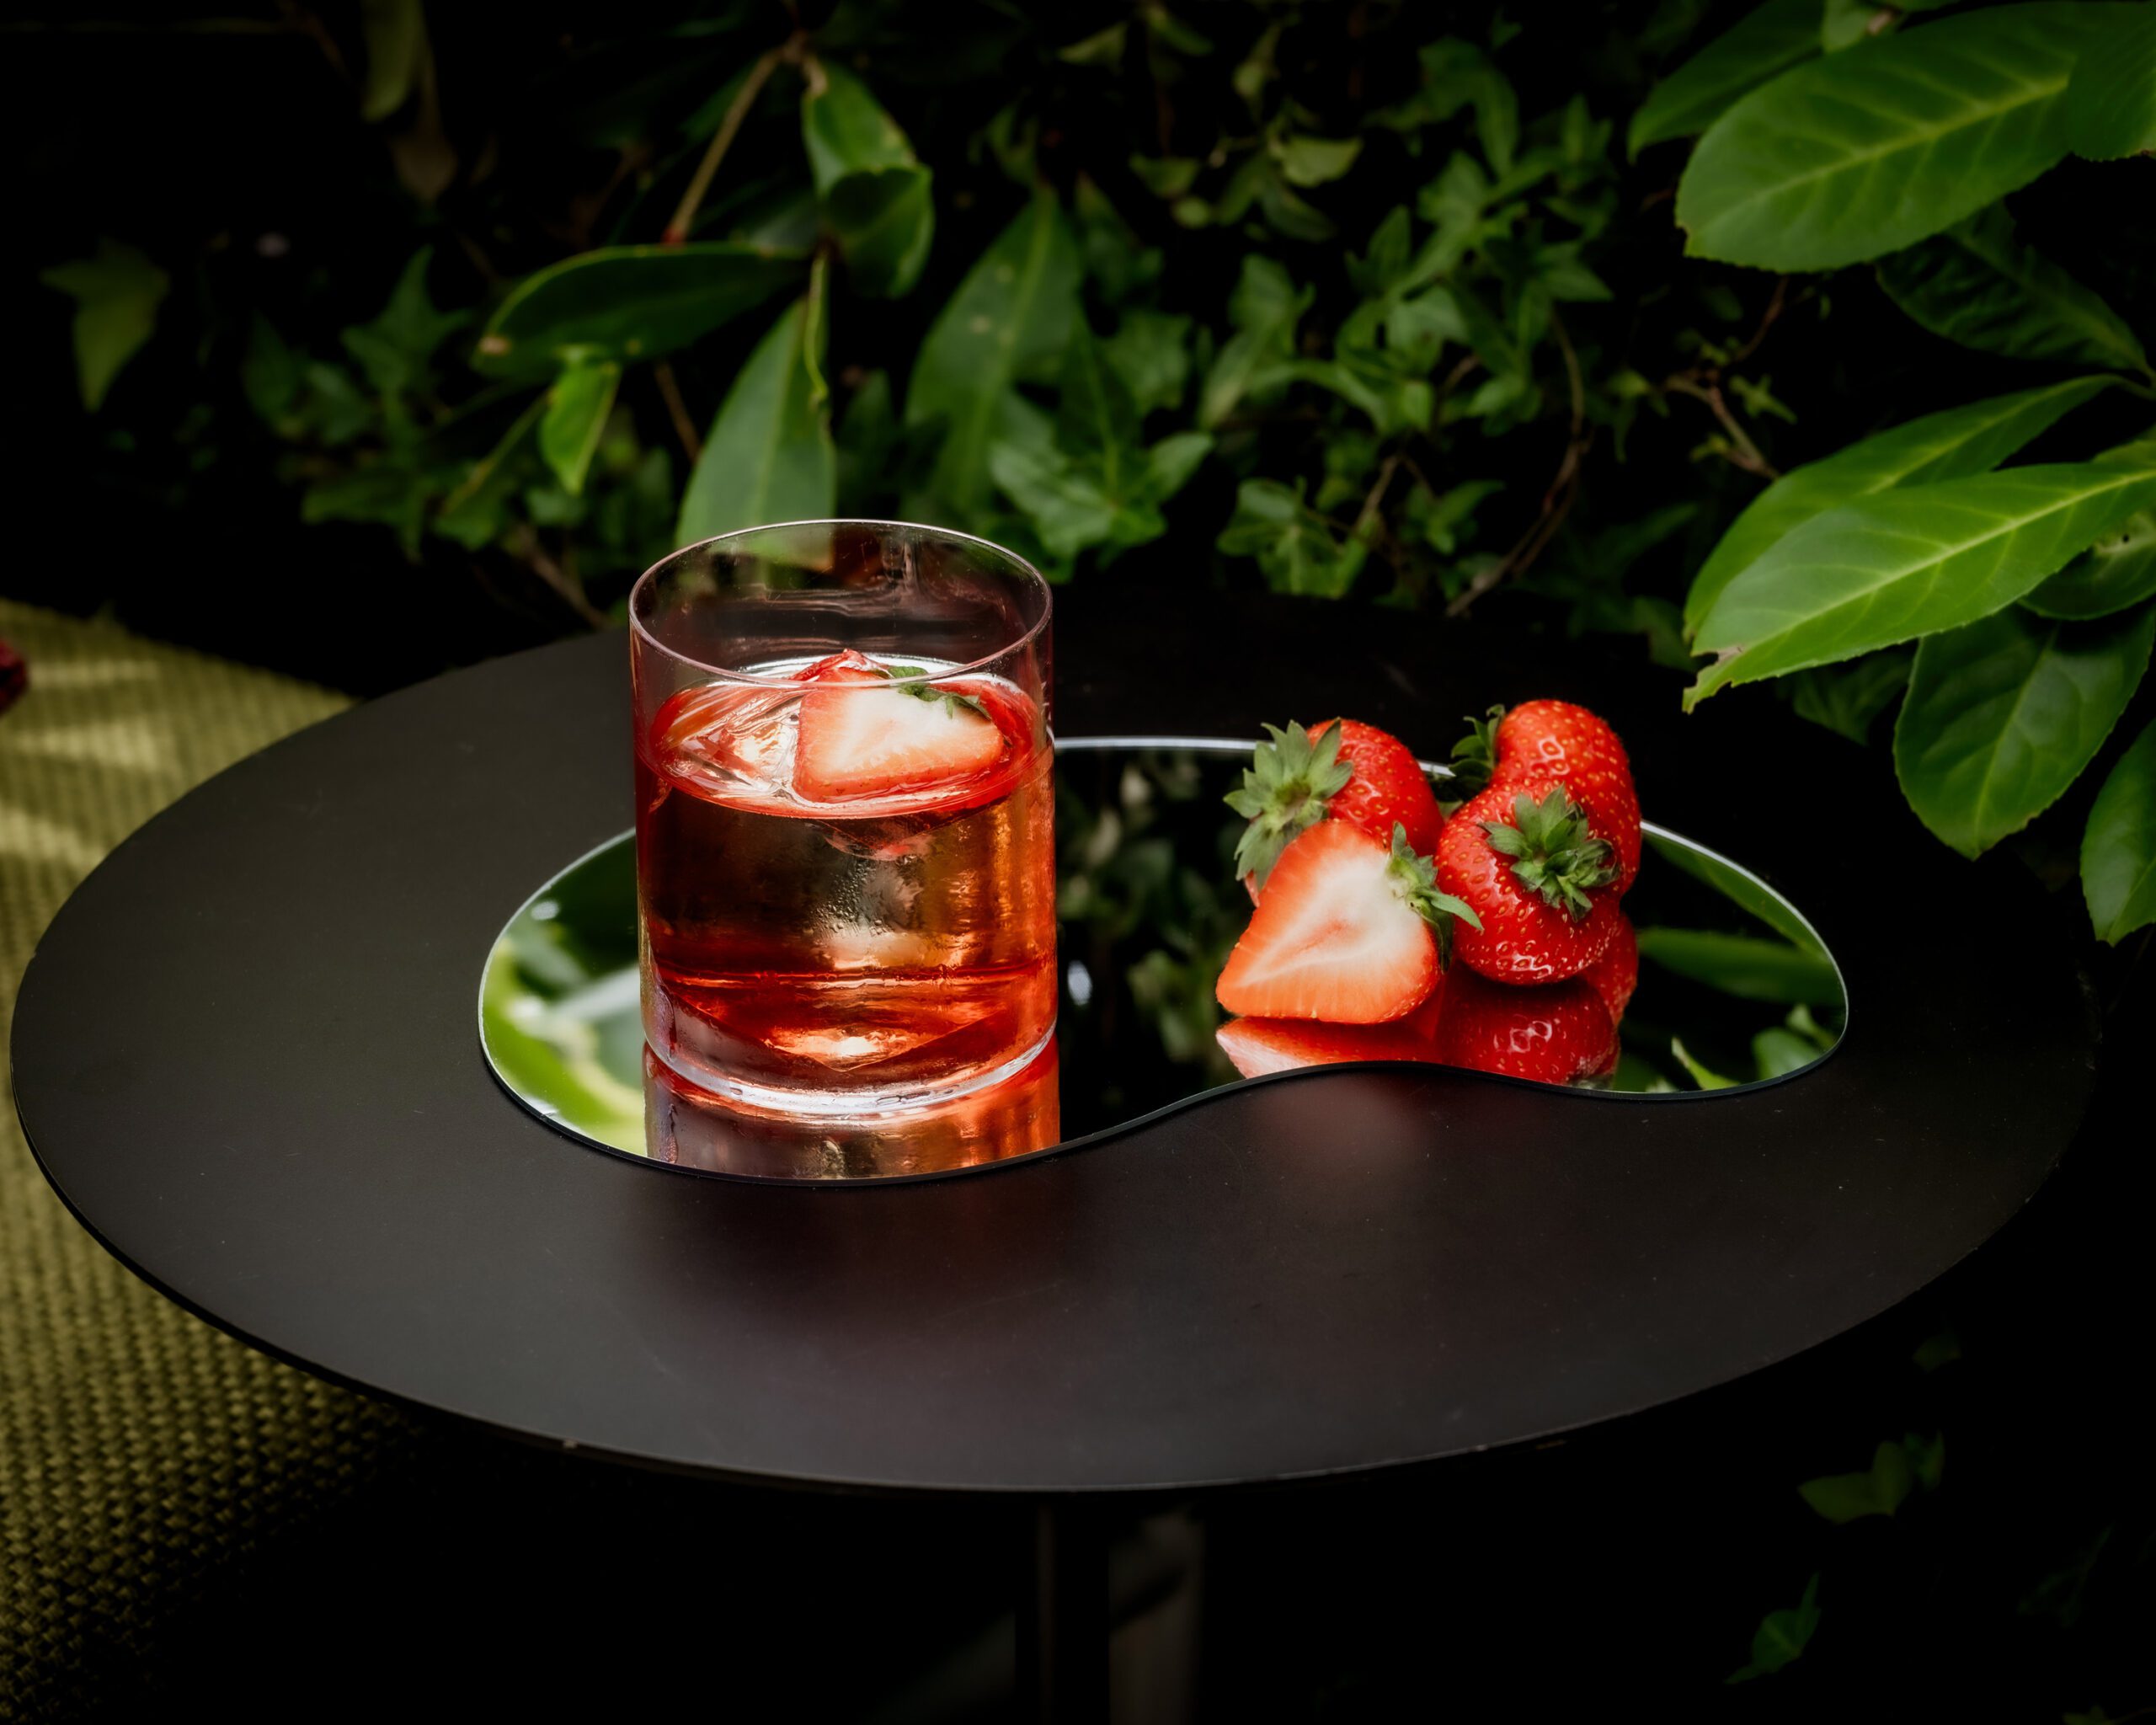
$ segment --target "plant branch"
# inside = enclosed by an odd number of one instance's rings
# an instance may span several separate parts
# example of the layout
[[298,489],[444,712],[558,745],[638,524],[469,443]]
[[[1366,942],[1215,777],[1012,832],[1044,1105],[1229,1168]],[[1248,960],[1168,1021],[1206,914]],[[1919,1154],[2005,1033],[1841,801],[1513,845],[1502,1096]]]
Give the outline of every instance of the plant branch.
[[1726,457],[1740,468],[1770,481],[1780,477],[1779,470],[1768,462],[1728,406],[1718,380],[1704,382],[1691,373],[1678,373],[1664,381],[1664,391],[1684,395],[1702,402],[1711,412],[1732,446]]
[[606,618],[591,605],[574,579],[547,553],[530,522],[517,521],[511,536],[519,553],[536,574],[570,606],[579,618],[595,629],[606,627]]
[[702,451],[701,440],[680,390],[670,361],[660,360],[653,366],[654,380],[675,433],[692,467],[700,460]]
[[799,63],[805,50],[805,38],[798,32],[786,43],[766,51],[752,65],[733,102],[729,104],[689,185],[662,235],[661,244],[675,246],[684,243],[718,168],[766,82],[780,63]]

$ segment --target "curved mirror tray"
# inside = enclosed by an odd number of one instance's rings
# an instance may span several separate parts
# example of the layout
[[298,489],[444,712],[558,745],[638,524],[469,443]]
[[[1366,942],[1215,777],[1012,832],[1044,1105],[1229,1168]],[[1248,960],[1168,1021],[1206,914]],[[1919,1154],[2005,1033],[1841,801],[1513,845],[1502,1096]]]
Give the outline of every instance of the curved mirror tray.
[[[538,889],[513,916],[489,953],[479,1000],[482,1043],[497,1077],[517,1100],[563,1131],[600,1148],[704,1171],[760,1178],[901,1177],[942,1172],[1068,1143],[1138,1119],[1202,1092],[1309,1061],[1310,1049],[1252,1020],[1224,1037],[1213,984],[1250,908],[1228,862],[1241,823],[1221,803],[1249,759],[1249,744],[1223,740],[1059,739],[1057,746],[1061,998],[1056,1042],[1024,1073],[946,1107],[881,1118],[807,1122],[718,1103],[646,1060],[638,1012],[633,840],[627,833],[573,862]],[[1585,1083],[1641,1100],[1751,1087],[1798,1074],[1829,1053],[1846,1023],[1846,1003],[1838,967],[1797,907],[1736,863],[1650,824],[1645,865],[1625,904],[1641,948],[1637,990],[1622,1012],[1614,1066]],[[1549,1034],[1551,990],[1490,990],[1518,1019],[1487,1031],[1479,1045],[1529,1049]],[[1382,1040],[1364,1050],[1348,1040],[1323,1050],[1330,1060],[1390,1052]],[[1454,1048],[1450,1064],[1476,1064]]]

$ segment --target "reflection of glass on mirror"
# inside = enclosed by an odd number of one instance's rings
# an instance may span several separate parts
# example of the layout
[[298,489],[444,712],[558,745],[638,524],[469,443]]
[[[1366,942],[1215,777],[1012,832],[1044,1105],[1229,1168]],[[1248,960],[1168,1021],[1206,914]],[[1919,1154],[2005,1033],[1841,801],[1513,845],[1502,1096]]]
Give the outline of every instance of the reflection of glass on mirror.
[[[1454,1008],[1449,1032],[1414,1046],[1382,1026],[1327,1047],[1320,1028],[1224,1021],[1212,992],[1218,971],[1249,912],[1229,862],[1239,825],[1219,803],[1248,754],[1244,743],[1166,746],[1059,738],[1059,1072],[1037,1068],[979,1097],[962,1122],[947,1108],[897,1131],[888,1118],[791,1131],[774,1115],[683,1111],[680,1088],[668,1092],[669,1117],[648,1090],[636,992],[633,846],[627,834],[571,865],[516,913],[492,952],[482,993],[482,1038],[498,1076],[524,1104],[576,1136],[629,1154],[652,1153],[688,1167],[810,1178],[964,1165],[1088,1135],[1254,1072],[1329,1060],[1414,1058],[1489,1067],[1488,1049],[1562,1033],[1561,991],[1446,986]],[[1641,1094],[1730,1088],[1787,1076],[1822,1059],[1840,1035],[1846,1009],[1837,967],[1799,910],[1743,868],[1672,833],[1650,829],[1648,860],[1625,906],[1636,928],[1641,964],[1611,1068],[1588,1080],[1597,1087]]]

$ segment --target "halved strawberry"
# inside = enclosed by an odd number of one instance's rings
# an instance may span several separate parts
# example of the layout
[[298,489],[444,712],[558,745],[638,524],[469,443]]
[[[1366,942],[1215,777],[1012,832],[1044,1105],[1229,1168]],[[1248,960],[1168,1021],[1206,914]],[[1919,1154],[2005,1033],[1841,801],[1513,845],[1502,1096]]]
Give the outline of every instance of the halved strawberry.
[[1249,1078],[1310,1065],[1370,1060],[1436,1061],[1438,1055],[1430,1041],[1404,1023],[1341,1025],[1290,1019],[1246,1017],[1230,1020],[1217,1029],[1216,1039],[1240,1074]]
[[922,676],[919,667],[883,665],[851,651],[819,663],[803,675],[814,684],[800,700],[792,784],[797,795],[819,803],[859,800],[961,781],[983,772],[1001,760],[1007,744],[1002,732],[975,698],[926,681],[894,682],[893,679]]
[[1255,900],[1281,852],[1299,834],[1326,818],[1346,820],[1386,843],[1396,825],[1405,830],[1408,848],[1423,856],[1433,852],[1444,820],[1428,782],[1412,751],[1391,734],[1354,719],[1331,719],[1307,729],[1291,723],[1285,731],[1267,724],[1270,740],[1258,744],[1241,787],[1224,799],[1250,823],[1239,841],[1235,866]]
[[1436,889],[1431,862],[1406,848],[1403,830],[1396,827],[1390,847],[1347,821],[1325,820],[1301,834],[1281,853],[1249,926],[1230,956],[1215,990],[1221,1006],[1234,1013],[1363,1025],[1403,1018],[1427,1001],[1437,985],[1454,917],[1474,921],[1468,906]]

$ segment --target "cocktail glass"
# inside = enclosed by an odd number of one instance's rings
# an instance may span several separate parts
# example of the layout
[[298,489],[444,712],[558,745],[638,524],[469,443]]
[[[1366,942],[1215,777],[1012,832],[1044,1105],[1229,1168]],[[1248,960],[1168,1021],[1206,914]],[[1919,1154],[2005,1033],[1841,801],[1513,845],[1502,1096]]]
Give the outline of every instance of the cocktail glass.
[[631,594],[639,928],[644,1031],[654,1055],[691,1084],[740,1103],[805,1114],[847,1115],[944,1102],[1023,1071],[1054,1034],[1056,997],[1049,588],[1039,574],[1016,555],[965,534],[893,522],[830,521],[756,527],[682,549],[649,569]]

